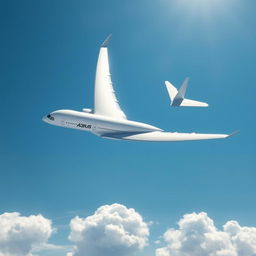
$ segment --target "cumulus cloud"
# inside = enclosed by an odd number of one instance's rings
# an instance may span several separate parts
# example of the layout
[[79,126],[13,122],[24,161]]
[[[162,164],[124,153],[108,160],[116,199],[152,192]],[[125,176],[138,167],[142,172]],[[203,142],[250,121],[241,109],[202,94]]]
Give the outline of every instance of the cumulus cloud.
[[255,256],[256,254],[256,228],[254,227],[241,227],[237,221],[228,221],[223,227],[225,232],[229,234],[230,238],[236,249],[237,253],[238,256]]
[[53,231],[51,221],[45,218],[41,215],[32,215],[27,217],[23,216],[16,212],[6,213],[0,215],[0,256],[30,256],[33,249],[45,246],[48,239],[51,235]]
[[178,222],[179,229],[175,229],[171,228],[166,231],[163,237],[164,240],[167,244],[167,246],[156,249],[156,256],[256,256],[256,228],[252,227],[241,227],[237,221],[229,221],[223,226],[223,230],[218,230],[215,226],[213,220],[208,217],[206,212],[187,214]]
[[[0,214],[0,256],[34,256],[43,251],[63,251],[62,255],[71,256],[123,256],[132,255],[142,249],[148,244],[149,230],[150,223],[146,223],[138,212],[133,209],[120,204],[113,204],[99,207],[94,214],[85,218],[76,217],[71,220],[70,225],[71,232],[68,239],[75,245],[63,246],[58,246],[46,243],[54,231],[51,220],[45,218],[41,215],[21,216],[18,212]],[[208,217],[206,212],[186,214],[179,220],[177,229],[171,228],[166,231],[161,239],[154,242],[159,248],[155,251],[156,256],[256,256],[256,227],[250,227],[242,226],[236,221],[232,220],[225,223],[221,229],[217,228],[212,219]]]
[[70,224],[71,232],[69,238],[72,241],[76,244],[76,249],[72,255],[76,256],[92,255],[97,256],[121,256],[133,254],[147,245],[149,233],[148,224],[144,222],[140,214],[131,208],[129,209],[123,205],[119,204],[114,204],[110,205],[105,205],[98,208],[94,214],[85,218],[76,217],[71,220]]

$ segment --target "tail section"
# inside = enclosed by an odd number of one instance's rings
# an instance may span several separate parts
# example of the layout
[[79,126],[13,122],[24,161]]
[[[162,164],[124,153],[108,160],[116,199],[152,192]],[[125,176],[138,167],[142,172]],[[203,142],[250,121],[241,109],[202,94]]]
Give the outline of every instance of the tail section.
[[180,105],[180,106],[184,106],[185,108],[185,106],[194,107],[208,107],[209,105],[207,103],[193,100],[188,99],[184,99]]
[[165,81],[165,83],[169,96],[171,100],[172,103],[174,99],[178,92],[178,91],[169,81]]
[[184,99],[185,97],[186,92],[189,80],[189,78],[186,78],[181,86],[178,91],[177,96],[176,94],[175,99]]
[[166,81],[165,82],[166,87],[171,101],[171,106],[179,107],[180,106],[200,107],[207,107],[208,105],[207,103],[198,101],[192,100],[185,98],[185,96],[189,80],[189,78],[186,78],[178,91],[170,82]]

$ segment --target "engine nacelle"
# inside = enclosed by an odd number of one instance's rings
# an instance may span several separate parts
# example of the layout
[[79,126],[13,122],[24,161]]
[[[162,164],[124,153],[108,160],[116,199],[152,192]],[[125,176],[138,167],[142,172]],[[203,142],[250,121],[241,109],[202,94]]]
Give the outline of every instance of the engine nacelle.
[[82,111],[86,113],[92,113],[92,109],[87,108],[83,108]]

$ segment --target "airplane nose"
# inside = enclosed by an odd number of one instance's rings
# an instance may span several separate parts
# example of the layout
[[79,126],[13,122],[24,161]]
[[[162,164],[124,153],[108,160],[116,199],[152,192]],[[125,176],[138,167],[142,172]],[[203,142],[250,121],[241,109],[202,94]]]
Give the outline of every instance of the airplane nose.
[[42,119],[43,122],[47,122],[47,117],[45,115]]

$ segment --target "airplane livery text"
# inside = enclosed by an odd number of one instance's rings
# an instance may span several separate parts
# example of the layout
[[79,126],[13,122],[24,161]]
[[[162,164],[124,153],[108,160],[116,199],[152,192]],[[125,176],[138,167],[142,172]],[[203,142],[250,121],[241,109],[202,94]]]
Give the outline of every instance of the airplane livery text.
[[91,126],[93,125],[82,124],[84,123],[81,123],[77,124],[77,128],[78,127],[84,128],[91,129]]

